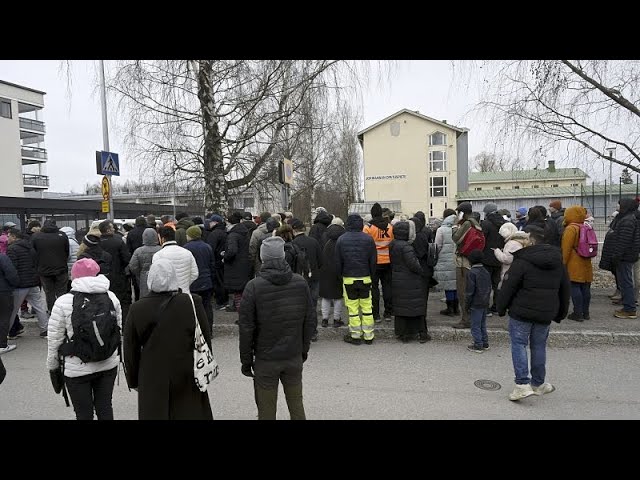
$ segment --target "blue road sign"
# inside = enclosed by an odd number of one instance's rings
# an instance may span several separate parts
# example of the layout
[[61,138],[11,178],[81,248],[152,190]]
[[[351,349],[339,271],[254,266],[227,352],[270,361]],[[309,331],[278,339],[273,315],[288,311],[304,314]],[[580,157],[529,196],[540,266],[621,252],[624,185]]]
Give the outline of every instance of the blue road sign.
[[110,175],[119,176],[119,157],[117,153],[102,151],[96,151],[96,164],[97,174],[104,175]]

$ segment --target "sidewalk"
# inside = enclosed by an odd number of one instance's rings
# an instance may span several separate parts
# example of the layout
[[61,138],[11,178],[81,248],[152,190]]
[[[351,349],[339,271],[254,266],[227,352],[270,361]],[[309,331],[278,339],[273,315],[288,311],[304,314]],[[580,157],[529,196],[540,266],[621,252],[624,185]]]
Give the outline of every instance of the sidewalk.
[[[593,288],[592,293],[590,320],[581,322],[565,319],[559,324],[552,322],[549,342],[551,346],[561,347],[595,345],[593,344],[640,345],[640,318],[633,320],[618,319],[613,316],[613,311],[622,307],[618,305],[613,305],[607,296],[612,290],[598,289]],[[433,341],[472,341],[469,329],[459,330],[455,329],[451,326],[459,321],[460,317],[446,317],[438,313],[447,306],[439,300],[444,296],[441,292],[431,292],[428,307],[428,325]],[[234,322],[238,319],[238,314],[222,311],[214,311],[214,336],[238,336],[238,328]],[[491,344],[504,344],[509,342],[508,325],[508,317],[499,317],[495,315],[486,319]],[[319,341],[328,340],[340,341],[348,331],[347,327],[333,328],[330,323],[328,328],[320,327],[321,316],[318,309],[318,323]],[[376,324],[375,333],[377,339],[394,339],[393,322],[384,321]],[[25,335],[35,336],[39,333],[35,319],[22,320],[26,328]],[[343,319],[348,318],[345,308]],[[569,312],[573,311],[570,300]]]

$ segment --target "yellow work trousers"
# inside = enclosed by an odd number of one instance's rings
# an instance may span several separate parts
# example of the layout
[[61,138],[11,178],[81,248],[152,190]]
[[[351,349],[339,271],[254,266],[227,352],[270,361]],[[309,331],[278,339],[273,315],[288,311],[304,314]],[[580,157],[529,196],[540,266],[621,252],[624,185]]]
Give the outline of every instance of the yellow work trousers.
[[349,329],[351,337],[360,339],[371,340],[374,338],[374,320],[372,312],[371,276],[357,278],[351,277],[343,277],[343,292],[344,300],[348,310],[349,318]]

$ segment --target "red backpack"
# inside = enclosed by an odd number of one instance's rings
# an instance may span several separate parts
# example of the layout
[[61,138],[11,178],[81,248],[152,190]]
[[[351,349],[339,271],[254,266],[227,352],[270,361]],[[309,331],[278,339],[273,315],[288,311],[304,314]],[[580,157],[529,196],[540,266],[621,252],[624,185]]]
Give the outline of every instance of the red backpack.
[[592,227],[586,224],[571,223],[571,225],[575,225],[579,227],[578,245],[575,249],[578,255],[584,258],[589,258],[596,257],[598,253],[598,242],[596,234]]
[[473,226],[471,226],[465,235],[463,239],[463,243],[459,247],[458,252],[460,255],[467,256],[474,250],[484,250],[485,246],[485,238],[483,232]]

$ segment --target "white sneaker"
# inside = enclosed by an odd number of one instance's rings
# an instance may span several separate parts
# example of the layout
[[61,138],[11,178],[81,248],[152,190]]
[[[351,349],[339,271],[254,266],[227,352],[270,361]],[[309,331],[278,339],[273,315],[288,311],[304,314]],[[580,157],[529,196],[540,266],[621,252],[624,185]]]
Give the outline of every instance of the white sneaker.
[[8,345],[7,347],[1,348],[0,349],[0,354],[3,354],[11,351],[17,348],[17,346],[15,345]]
[[533,390],[535,394],[540,396],[541,395],[550,393],[554,391],[555,391],[555,386],[549,383],[543,383],[537,387],[533,387]]
[[521,385],[517,384],[513,391],[509,395],[509,400],[513,401],[517,401],[532,395],[534,395],[534,392],[530,385],[531,384],[527,384]]

